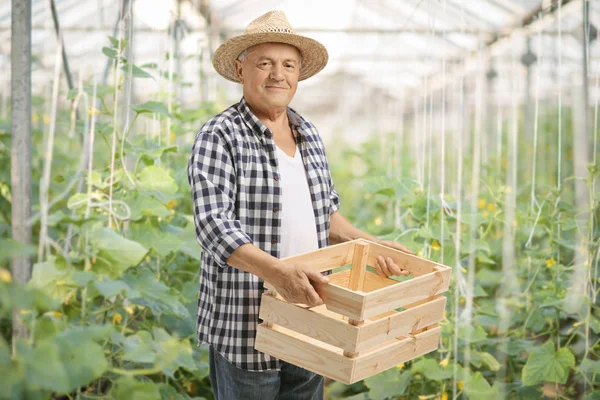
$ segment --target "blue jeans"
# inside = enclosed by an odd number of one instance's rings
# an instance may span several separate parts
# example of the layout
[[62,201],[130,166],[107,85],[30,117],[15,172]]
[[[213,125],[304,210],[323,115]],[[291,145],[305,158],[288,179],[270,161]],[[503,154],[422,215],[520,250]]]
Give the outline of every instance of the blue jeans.
[[281,360],[281,371],[272,370],[259,372],[246,371],[236,367],[210,346],[209,353],[210,378],[215,400],[323,400],[324,392],[324,381],[323,377]]

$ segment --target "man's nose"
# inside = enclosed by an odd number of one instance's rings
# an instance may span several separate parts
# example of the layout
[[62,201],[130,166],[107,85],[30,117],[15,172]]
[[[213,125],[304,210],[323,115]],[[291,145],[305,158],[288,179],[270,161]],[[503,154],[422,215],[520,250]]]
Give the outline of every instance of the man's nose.
[[284,78],[283,70],[283,66],[279,64],[274,64],[270,74],[270,78],[273,80],[278,81],[282,81]]

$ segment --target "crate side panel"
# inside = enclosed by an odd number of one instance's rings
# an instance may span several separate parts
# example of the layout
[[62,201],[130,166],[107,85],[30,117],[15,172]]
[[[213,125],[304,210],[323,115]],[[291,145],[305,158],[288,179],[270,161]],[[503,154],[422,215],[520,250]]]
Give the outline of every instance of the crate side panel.
[[256,350],[260,351],[316,373],[344,383],[349,384],[354,366],[354,360],[343,356],[343,354],[334,352],[325,348],[319,343],[305,336],[300,335],[292,336],[285,333],[280,330],[267,327],[261,324],[257,328],[257,335],[255,345]]
[[358,339],[359,329],[340,319],[334,319],[326,315],[285,302],[268,295],[263,295],[259,317],[263,320],[269,322],[279,325],[315,339],[325,342],[348,351],[356,351]]
[[437,264],[423,258],[396,250],[379,244],[370,242],[371,244],[368,260],[368,265],[374,265],[377,256],[380,255],[384,257],[391,257],[397,265],[404,269],[408,270],[416,277],[432,272]]
[[364,318],[367,319],[382,313],[435,296],[448,290],[451,269],[448,267],[436,269],[434,272],[378,290],[367,294],[364,312]]
[[[384,278],[380,276],[369,271],[366,271],[362,291],[367,293],[386,287],[398,284],[401,282],[388,278]],[[351,271],[349,270],[345,270],[336,273],[329,276],[330,282],[334,283],[340,286],[348,288],[350,279]]]
[[444,310],[446,305],[446,296],[439,296],[435,299],[401,312],[395,312],[388,317],[371,322],[368,322],[360,328],[358,351],[368,350],[371,347],[389,340],[403,336],[422,328],[435,324],[443,319]]
[[283,261],[297,263],[305,263],[309,268],[321,272],[344,266],[350,263],[354,249],[355,243],[351,242],[348,242],[326,247],[313,251],[280,259]]
[[356,320],[362,320],[365,303],[365,299],[366,295],[359,292],[354,292],[350,290],[330,283],[324,286],[324,301],[328,310],[332,311]]
[[407,338],[383,347],[375,351],[361,355],[356,360],[356,364],[352,378],[352,383],[369,377],[386,370],[395,366],[436,350],[437,350],[441,332],[441,327],[436,327],[417,335],[413,338]]

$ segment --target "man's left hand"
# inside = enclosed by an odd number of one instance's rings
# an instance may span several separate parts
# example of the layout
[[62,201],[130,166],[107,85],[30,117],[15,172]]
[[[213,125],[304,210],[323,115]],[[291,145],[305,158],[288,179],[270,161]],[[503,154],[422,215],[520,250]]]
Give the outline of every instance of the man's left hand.
[[[394,262],[391,257],[377,256],[374,268],[380,276],[384,277],[393,276],[391,275],[400,276],[408,276],[410,273],[410,271],[403,269]],[[415,254],[404,246],[394,241],[382,240],[377,243],[409,254]]]

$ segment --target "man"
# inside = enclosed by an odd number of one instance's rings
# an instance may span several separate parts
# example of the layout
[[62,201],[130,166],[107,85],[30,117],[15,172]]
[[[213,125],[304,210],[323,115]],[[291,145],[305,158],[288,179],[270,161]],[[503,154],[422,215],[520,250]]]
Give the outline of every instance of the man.
[[[395,242],[382,241],[354,227],[338,212],[340,201],[331,178],[324,146],[315,127],[288,106],[296,91],[298,82],[318,73],[327,64],[327,51],[319,42],[296,34],[282,12],[269,12],[250,23],[245,33],[224,43],[215,52],[213,66],[223,77],[243,84],[243,97],[241,101],[208,121],[198,133],[189,159],[188,176],[193,196],[196,230],[202,253],[198,319],[198,342],[210,344],[210,380],[217,400],[253,399],[323,399],[323,377],[256,351],[254,347],[263,282],[270,282],[287,301],[314,306],[323,304],[318,288],[329,279],[304,265],[285,262],[282,258],[358,238],[364,238],[404,251],[409,251]],[[409,274],[390,260],[380,258],[375,267],[382,276]]]

